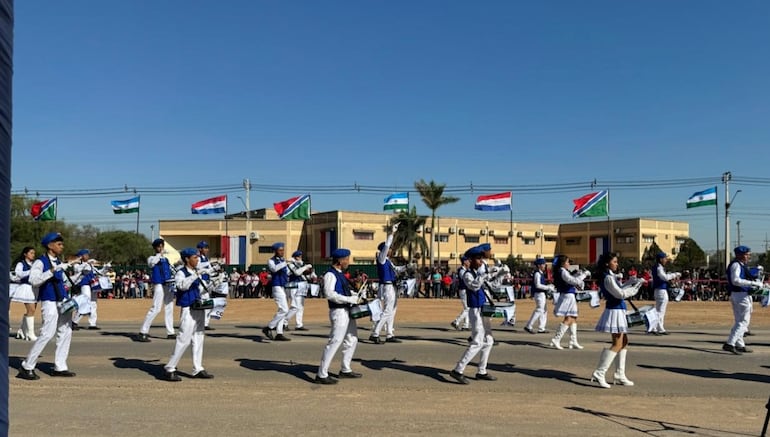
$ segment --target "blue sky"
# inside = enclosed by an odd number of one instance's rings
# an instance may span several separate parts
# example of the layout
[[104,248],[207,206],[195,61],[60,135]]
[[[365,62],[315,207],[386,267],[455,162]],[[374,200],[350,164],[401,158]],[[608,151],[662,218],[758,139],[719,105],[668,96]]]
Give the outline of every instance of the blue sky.
[[[242,209],[243,190],[156,195],[140,188],[238,186],[245,177],[255,186],[285,186],[289,189],[251,191],[251,205],[256,209],[309,191],[315,210],[382,210],[383,193],[353,191],[354,184],[402,189],[422,178],[455,187],[565,184],[558,193],[531,192],[514,195],[515,221],[570,222],[572,199],[591,191],[590,181],[613,183],[699,178],[697,182],[611,191],[612,217],[645,216],[689,221],[692,236],[705,248],[715,247],[714,208],[684,209],[691,193],[719,184],[723,171],[733,172],[731,191],[742,190],[731,209],[734,238],[736,220],[741,220],[742,243],[764,248],[770,209],[767,204],[769,180],[751,186],[736,179],[764,178],[770,153],[770,48],[770,3],[762,1],[582,1],[519,2],[509,1],[317,1],[197,0],[67,1],[16,2],[14,101],[13,188],[50,197],[47,191],[137,187],[142,198],[140,230],[147,234],[159,218],[191,218],[190,203],[218,194],[229,194],[231,212]],[[59,198],[59,216],[69,222],[91,223],[106,229],[134,229],[136,216],[113,216],[108,201],[132,197],[130,193]],[[460,202],[440,209],[438,214],[507,220],[508,214],[474,212],[474,197],[494,190],[459,193]],[[322,186],[350,186],[349,192],[299,189]],[[420,214],[430,212],[415,200]]]

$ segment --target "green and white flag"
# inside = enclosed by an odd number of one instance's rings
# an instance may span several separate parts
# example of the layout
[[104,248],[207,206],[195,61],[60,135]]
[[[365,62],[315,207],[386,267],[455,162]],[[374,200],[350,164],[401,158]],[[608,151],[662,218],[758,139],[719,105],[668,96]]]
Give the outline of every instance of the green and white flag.
[[694,193],[686,202],[687,208],[691,208],[712,205],[717,205],[717,196],[716,187],[714,187],[709,189],[699,192]]
[[409,201],[408,192],[404,192],[402,193],[395,193],[389,196],[384,199],[384,203],[383,210],[390,210],[394,211],[401,210],[409,210]]
[[111,201],[112,209],[115,214],[134,213],[138,213],[140,204],[140,197],[139,196],[126,200],[115,200]]

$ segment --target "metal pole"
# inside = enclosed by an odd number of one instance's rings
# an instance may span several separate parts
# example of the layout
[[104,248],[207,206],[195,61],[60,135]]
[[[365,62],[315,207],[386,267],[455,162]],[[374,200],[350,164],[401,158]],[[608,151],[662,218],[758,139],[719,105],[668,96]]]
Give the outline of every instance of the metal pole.
[[741,222],[739,219],[736,223],[737,229],[737,246],[740,246],[741,244],[741,237],[740,226]]
[[243,180],[243,184],[245,191],[246,221],[246,241],[245,268],[247,272],[251,263],[251,234],[250,211],[250,182],[248,178]]
[[730,239],[729,232],[729,210],[730,206],[729,195],[729,182],[731,179],[731,172],[725,172],[722,177],[722,181],[724,182],[725,186],[725,221],[724,219],[725,233],[724,255],[725,269],[729,264],[729,243]]
[[[716,216],[715,220],[716,236],[716,254],[718,255],[719,245],[719,223],[718,225],[719,219],[718,206],[719,202],[718,201],[718,193],[716,185],[714,188],[717,195],[717,201],[715,204],[715,212]],[[724,269],[720,269],[720,262],[717,256],[717,270],[720,271]],[[708,269],[708,262],[707,267]],[[725,268],[726,270],[726,265]]]

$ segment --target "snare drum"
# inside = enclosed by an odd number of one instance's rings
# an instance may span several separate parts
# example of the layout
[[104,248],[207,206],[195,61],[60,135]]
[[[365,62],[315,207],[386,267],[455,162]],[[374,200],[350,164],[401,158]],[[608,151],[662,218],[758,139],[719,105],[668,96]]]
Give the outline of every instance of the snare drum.
[[318,297],[320,293],[320,285],[318,284],[310,284],[309,287],[311,296],[314,297]]
[[353,319],[358,319],[364,317],[371,316],[372,314],[368,304],[362,304],[358,305],[355,305],[350,308],[350,317]]
[[308,283],[303,281],[304,282],[300,282],[297,284],[296,295],[304,297],[307,296],[308,292]]
[[685,292],[683,288],[675,287],[677,288],[673,288],[669,289],[670,296],[670,300],[677,302],[680,302]]
[[370,317],[372,322],[378,322],[381,318],[383,310],[381,300],[376,299],[368,302],[368,308],[370,312]]
[[100,276],[98,279],[99,287],[103,290],[113,289],[113,285],[109,278],[110,277]]
[[222,318],[227,304],[227,299],[222,297],[217,297],[212,299],[213,303],[213,307],[210,314],[213,319],[219,320]]
[[638,309],[639,310],[631,313],[627,312],[626,317],[627,323],[629,327],[636,326],[645,325],[649,328],[650,326],[654,326],[657,322],[658,318],[657,312],[653,305],[645,305]]
[[497,303],[499,304],[489,305],[486,304],[482,306],[482,317],[500,318],[504,318],[508,321],[508,315],[510,311],[515,311],[515,303]]

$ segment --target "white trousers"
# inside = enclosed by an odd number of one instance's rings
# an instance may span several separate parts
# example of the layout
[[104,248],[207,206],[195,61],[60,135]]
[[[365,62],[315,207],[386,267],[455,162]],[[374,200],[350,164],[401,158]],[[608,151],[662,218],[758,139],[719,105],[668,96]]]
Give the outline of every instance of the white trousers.
[[[294,314],[296,318],[296,327],[299,328],[304,326],[303,322],[304,308],[305,295],[298,294],[303,290],[303,286],[301,284],[299,287],[291,289],[291,300],[290,311],[294,311]],[[306,293],[308,289],[308,285],[306,282],[304,285],[304,292]],[[287,315],[287,321],[290,316]]]
[[535,292],[534,294],[535,308],[526,326],[526,327],[532,329],[535,322],[539,322],[538,327],[539,331],[545,330],[547,322],[547,318],[546,303],[547,302],[546,293],[542,292]]
[[350,365],[358,342],[357,333],[357,325],[355,319],[350,319],[348,308],[337,308],[330,309],[329,316],[331,323],[331,330],[329,340],[323,351],[317,375],[320,379],[328,377],[328,371],[332,360],[338,349],[342,344],[342,357],[341,372],[351,372]]
[[468,314],[469,308],[467,304],[467,291],[464,289],[459,289],[459,298],[461,302],[463,308],[457,317],[454,322],[458,326],[464,328],[469,328],[469,321]]
[[174,372],[181,358],[188,346],[192,345],[193,376],[194,375],[204,370],[202,363],[204,339],[205,339],[204,330],[204,311],[200,310],[192,310],[188,307],[183,307],[181,311],[180,320],[179,332],[176,339],[174,351],[170,359],[164,368],[168,372]]
[[37,364],[40,355],[47,344],[56,335],[56,347],[54,359],[55,371],[64,371],[68,370],[67,362],[70,346],[72,334],[71,319],[71,314],[59,315],[56,302],[52,301],[41,301],[42,325],[40,334],[35,342],[32,346],[26,358],[22,363],[22,367],[26,370],[34,370]]
[[282,334],[284,327],[284,321],[289,319],[296,314],[296,308],[289,309],[286,295],[284,287],[277,286],[273,286],[272,289],[273,298],[277,306],[277,311],[273,319],[269,322],[268,327],[270,329],[276,329],[277,334]]
[[394,321],[397,308],[397,294],[393,284],[383,284],[380,290],[384,306],[383,312],[380,319],[375,325],[372,335],[374,337],[378,337],[384,326],[386,330],[386,337],[389,338],[394,336]]
[[472,340],[463,356],[456,365],[454,370],[459,373],[463,373],[468,363],[480,352],[481,352],[478,368],[478,373],[485,374],[488,360],[494,342],[490,320],[482,316],[481,312],[481,308],[469,308],[469,315]]
[[140,330],[140,334],[148,334],[152,323],[154,319],[163,307],[164,313],[165,326],[167,331],[167,335],[174,335],[173,319],[174,299],[174,295],[169,289],[168,285],[160,284],[153,284],[153,303],[147,314]]
[[77,313],[74,318],[73,323],[79,324],[81,319],[84,314],[88,314],[89,326],[97,326],[97,300],[96,293],[94,293],[89,285],[85,285],[81,287],[81,294],[88,297],[90,304],[88,308],[79,308]]
[[743,336],[748,329],[753,308],[753,302],[751,296],[746,292],[733,292],[730,296],[734,317],[734,323],[727,341],[727,344],[739,347],[745,347]]
[[667,289],[654,289],[655,304],[655,308],[658,313],[659,319],[658,323],[655,327],[651,327],[649,331],[665,332],[664,323],[666,309],[669,301],[669,295]]

